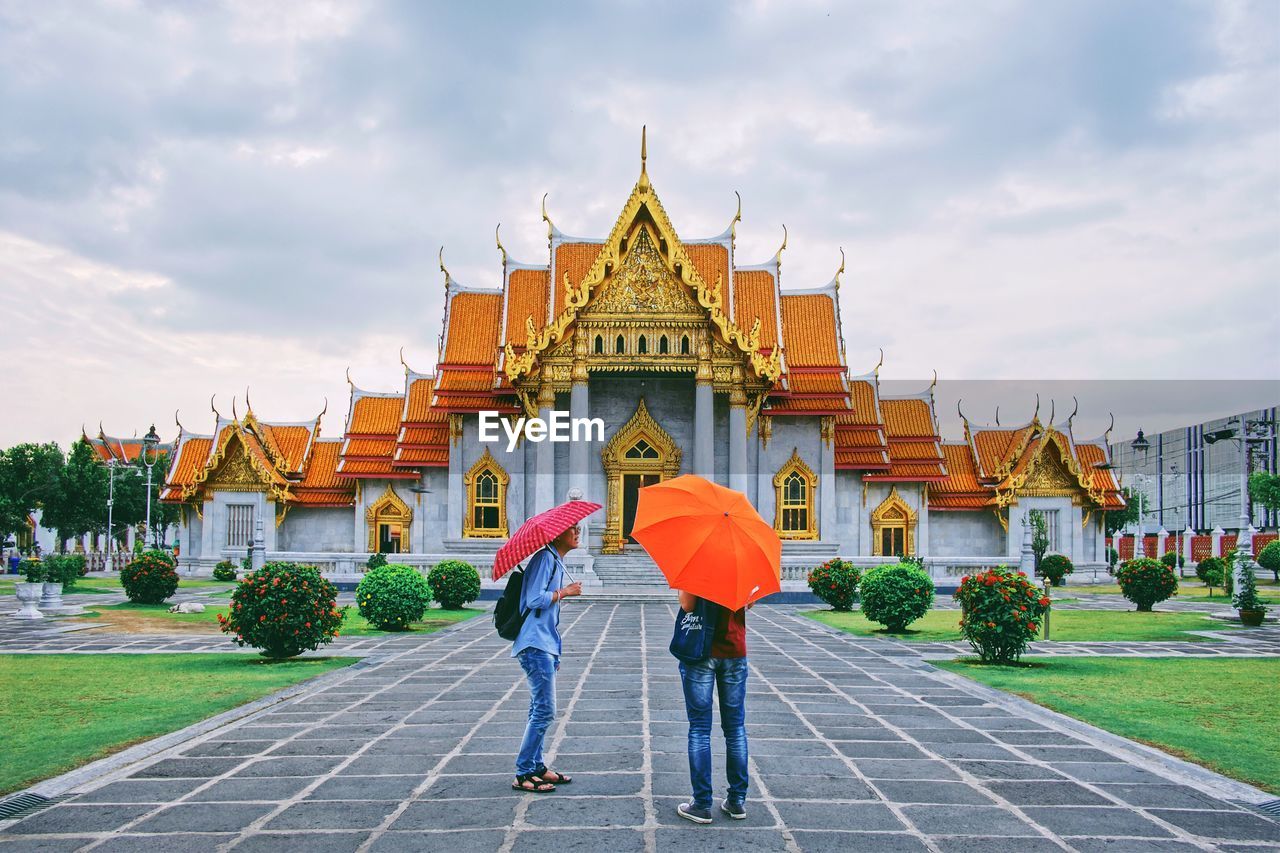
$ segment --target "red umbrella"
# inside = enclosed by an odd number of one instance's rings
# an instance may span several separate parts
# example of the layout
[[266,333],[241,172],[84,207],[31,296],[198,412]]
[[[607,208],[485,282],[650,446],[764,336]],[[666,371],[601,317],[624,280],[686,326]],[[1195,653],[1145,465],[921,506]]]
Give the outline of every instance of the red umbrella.
[[528,519],[496,553],[492,576],[495,581],[521,561],[552,541],[584,518],[602,508],[601,504],[580,500],[572,500]]

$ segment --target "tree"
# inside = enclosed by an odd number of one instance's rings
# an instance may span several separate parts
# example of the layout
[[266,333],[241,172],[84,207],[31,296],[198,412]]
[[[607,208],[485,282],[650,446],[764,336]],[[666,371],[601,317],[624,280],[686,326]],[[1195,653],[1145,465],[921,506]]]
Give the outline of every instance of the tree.
[[1137,493],[1128,487],[1122,487],[1121,492],[1125,501],[1125,507],[1121,509],[1107,510],[1105,514],[1105,532],[1107,537],[1113,536],[1115,532],[1129,525],[1138,523],[1138,505]]
[[106,504],[108,488],[107,472],[91,446],[82,438],[73,445],[65,463],[59,471],[57,490],[45,500],[41,522],[43,526],[56,530],[61,546],[66,540],[91,532],[100,532],[106,529],[107,511]]
[[1042,559],[1047,551],[1049,546],[1048,525],[1043,513],[1037,510],[1031,510],[1029,516],[1032,529],[1032,548],[1034,556],[1035,566],[1038,570]]
[[[129,527],[145,523],[147,514],[146,467],[139,457],[130,465],[116,470],[114,491],[115,499],[113,521],[117,538]],[[151,529],[146,536],[148,543],[160,536],[166,526],[177,524],[179,519],[179,506],[172,504],[161,504],[159,498],[168,465],[167,455],[161,453],[152,469],[151,504]]]
[[37,444],[24,442],[0,453],[0,535],[6,538],[26,528],[28,517],[38,508],[42,508],[49,499],[56,499],[59,487],[59,474],[64,462],[62,452],[56,443]]
[[1273,511],[1280,511],[1280,476],[1260,471],[1252,473],[1248,482],[1248,491],[1252,500]]
[[[160,453],[153,470],[151,505],[151,523],[152,529],[149,533],[149,539],[162,547],[167,544],[160,540],[168,527],[178,525],[180,521],[180,505],[160,502],[160,495],[163,489],[163,482],[169,467],[168,454]],[[145,469],[141,482],[145,488]]]

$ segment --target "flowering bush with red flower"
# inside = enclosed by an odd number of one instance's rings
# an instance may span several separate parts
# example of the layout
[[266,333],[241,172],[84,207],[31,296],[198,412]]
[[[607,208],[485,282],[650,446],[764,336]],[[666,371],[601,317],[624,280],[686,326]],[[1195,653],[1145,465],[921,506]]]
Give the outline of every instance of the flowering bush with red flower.
[[1040,629],[1041,621],[1051,602],[1024,574],[1005,567],[998,567],[964,578],[953,596],[962,607],[961,632],[986,663],[1015,663]]
[[861,578],[861,571],[850,562],[837,557],[810,571],[808,578],[808,584],[812,592],[836,611],[843,612],[851,611],[857,600],[857,588]]
[[138,555],[121,570],[120,580],[128,599],[133,602],[147,604],[159,604],[174,594],[178,586],[178,575],[176,571],[176,560],[171,554],[158,550],[147,550]]
[[861,583],[861,611],[870,620],[883,624],[889,632],[898,633],[905,631],[908,625],[925,615],[931,608],[934,596],[934,585],[928,573],[912,564],[902,563],[877,567],[867,572]]
[[1163,601],[1177,594],[1178,576],[1176,571],[1159,560],[1148,558],[1142,558],[1125,561],[1115,575],[1122,594],[1137,605],[1137,610],[1141,612],[1150,612],[1155,604]]
[[312,566],[281,562],[268,562],[259,571],[245,575],[233,593],[228,615],[218,614],[218,621],[223,632],[234,635],[237,645],[259,648],[264,656],[277,659],[295,656],[306,650],[314,650],[338,636],[346,608],[336,608],[337,589]]

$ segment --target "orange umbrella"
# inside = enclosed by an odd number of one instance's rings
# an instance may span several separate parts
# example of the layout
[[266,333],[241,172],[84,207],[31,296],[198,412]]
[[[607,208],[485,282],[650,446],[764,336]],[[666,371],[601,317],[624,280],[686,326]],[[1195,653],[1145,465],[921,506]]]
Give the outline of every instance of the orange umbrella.
[[733,610],[780,590],[781,541],[772,526],[763,520],[744,494],[718,485],[696,475],[684,475],[640,489],[631,535],[645,548],[673,588],[689,592]]

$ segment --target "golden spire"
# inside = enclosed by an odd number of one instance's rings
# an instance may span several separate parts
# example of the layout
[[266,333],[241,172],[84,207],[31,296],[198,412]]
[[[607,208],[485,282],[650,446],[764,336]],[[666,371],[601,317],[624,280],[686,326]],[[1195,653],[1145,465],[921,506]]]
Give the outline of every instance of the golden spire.
[[443,244],[439,250],[438,258],[440,270],[444,274],[446,291],[448,289],[451,277],[445,265],[443,257]]
[[736,241],[736,225],[742,220],[742,208],[741,195],[736,189],[734,194],[737,198],[737,209],[730,225],[730,231],[731,239]]
[[641,171],[639,181],[639,185],[642,189],[646,189],[650,186],[647,174],[647,126],[642,125],[641,164]]
[[412,371],[404,358],[404,348],[405,347],[401,346],[399,352],[399,358],[402,365],[404,366],[406,374],[406,378]]
[[884,362],[884,354],[882,346],[880,349],[879,347],[880,357],[879,361],[873,370],[873,372],[878,382],[878,373]]
[[502,262],[505,271],[508,256],[506,251],[501,242],[500,235],[500,224],[499,222],[495,228],[495,239],[497,247],[501,254]]
[[840,246],[841,261],[840,268],[835,272],[834,280],[836,289],[838,292],[841,282],[841,276],[845,271],[845,254],[843,248]]
[[787,228],[785,224],[783,224],[784,237],[781,245],[775,254],[774,260],[776,264],[780,265],[781,256],[783,251],[787,248],[788,234]]

